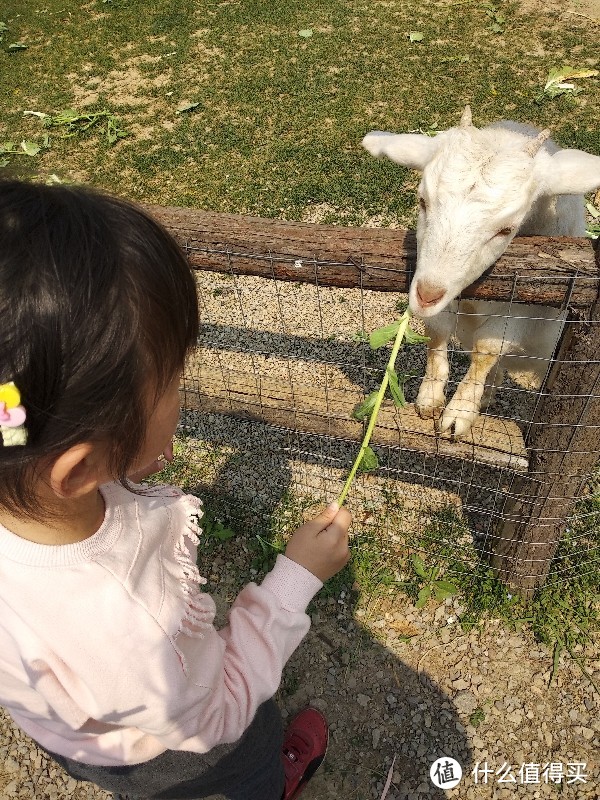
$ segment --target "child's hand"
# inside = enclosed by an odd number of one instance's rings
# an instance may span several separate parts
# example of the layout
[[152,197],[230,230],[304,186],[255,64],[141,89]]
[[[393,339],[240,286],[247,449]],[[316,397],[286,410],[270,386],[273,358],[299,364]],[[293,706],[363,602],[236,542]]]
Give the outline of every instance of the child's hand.
[[337,503],[333,503],[316,517],[303,525],[292,535],[285,552],[286,557],[300,564],[324,582],[341,570],[350,558],[348,543],[348,531],[351,521],[351,516],[345,508],[339,509]]

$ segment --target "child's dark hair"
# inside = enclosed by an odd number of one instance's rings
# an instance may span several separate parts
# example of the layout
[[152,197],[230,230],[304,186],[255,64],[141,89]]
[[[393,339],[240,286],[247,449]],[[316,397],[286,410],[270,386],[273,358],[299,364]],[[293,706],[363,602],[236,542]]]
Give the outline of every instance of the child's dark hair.
[[198,335],[198,311],[195,284],[190,267],[175,241],[159,224],[139,208],[127,202],[87,188],[4,181],[0,183],[0,383],[15,382],[26,410],[26,446],[0,446],[0,506],[16,515],[41,519],[42,512],[34,494],[35,466],[42,459],[55,457],[76,443],[87,441],[109,442],[109,466],[113,475],[127,486],[127,473],[142,448],[153,395],[156,399],[181,368]]

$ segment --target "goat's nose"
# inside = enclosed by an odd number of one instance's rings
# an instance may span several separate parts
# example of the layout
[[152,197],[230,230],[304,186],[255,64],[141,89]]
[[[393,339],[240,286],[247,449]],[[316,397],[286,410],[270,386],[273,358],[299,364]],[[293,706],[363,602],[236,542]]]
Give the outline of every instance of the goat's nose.
[[422,307],[428,307],[433,305],[439,301],[444,295],[446,291],[443,287],[424,281],[419,280],[416,285],[416,289],[419,302]]

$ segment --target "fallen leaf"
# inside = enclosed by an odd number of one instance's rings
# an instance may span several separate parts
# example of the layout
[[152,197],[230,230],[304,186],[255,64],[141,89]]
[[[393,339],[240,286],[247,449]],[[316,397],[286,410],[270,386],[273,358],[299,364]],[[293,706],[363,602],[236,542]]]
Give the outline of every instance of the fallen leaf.
[[37,144],[35,142],[23,140],[20,144],[21,149],[23,150],[26,155],[33,156],[37,155],[40,151],[41,147]]
[[298,32],[298,35],[304,38],[309,38],[313,36],[313,30],[311,29],[303,29]]
[[566,65],[560,67],[554,68],[549,71],[544,89],[544,92],[554,85],[558,88],[572,88],[572,84],[564,84],[564,81],[568,81],[575,78],[581,78],[594,77],[599,74],[598,70],[578,70]]
[[23,115],[31,115],[36,116],[41,119],[45,119],[46,118],[50,116],[46,113],[34,111],[25,111],[24,110]]
[[175,114],[180,114],[192,111],[201,104],[198,102],[188,102],[186,101],[179,106],[176,110]]

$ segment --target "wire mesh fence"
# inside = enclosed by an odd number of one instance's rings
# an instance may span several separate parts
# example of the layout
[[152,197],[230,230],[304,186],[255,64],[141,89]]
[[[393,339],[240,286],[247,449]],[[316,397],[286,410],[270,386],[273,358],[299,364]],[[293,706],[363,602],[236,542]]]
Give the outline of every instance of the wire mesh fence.
[[[207,492],[218,499],[228,517],[246,528],[260,530],[338,496],[362,440],[364,422],[353,418],[354,408],[381,383],[390,349],[371,350],[365,334],[396,319],[414,268],[415,240],[406,232],[300,225],[153,207],[152,212],[172,231],[196,268],[201,313],[201,341],[185,372],[183,441]],[[372,440],[380,462],[377,470],[360,476],[347,500],[360,536],[375,536],[381,545],[423,553],[431,561],[473,571],[490,564],[505,582],[527,595],[545,581],[561,582],[580,570],[596,570],[600,561],[600,497],[598,493],[600,406],[600,271],[589,241],[535,238],[516,240],[488,276],[465,294],[477,299],[503,302],[490,308],[510,325],[527,303],[536,303],[535,316],[550,323],[560,314],[562,332],[553,359],[539,366],[524,352],[494,370],[495,395],[460,441],[438,431],[433,419],[422,419],[413,406],[425,370],[426,346],[405,345],[396,363],[408,404],[402,408],[384,404]],[[454,339],[449,348],[450,375],[446,395],[450,399],[469,368],[469,356]],[[481,307],[465,304],[460,313],[482,314]],[[531,373],[546,374],[542,384]]]

